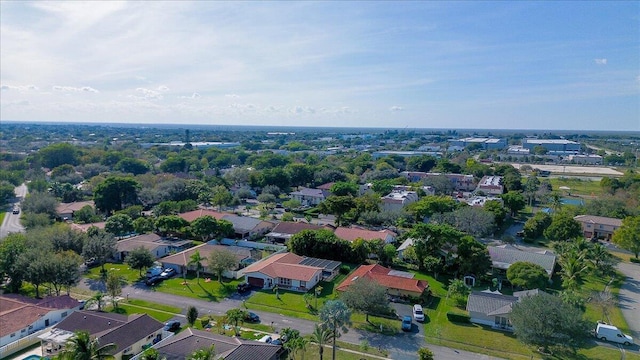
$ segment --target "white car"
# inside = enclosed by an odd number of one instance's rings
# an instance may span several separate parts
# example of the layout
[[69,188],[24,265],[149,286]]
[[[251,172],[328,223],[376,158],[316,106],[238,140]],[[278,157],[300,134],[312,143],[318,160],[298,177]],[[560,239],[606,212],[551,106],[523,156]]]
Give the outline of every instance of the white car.
[[413,306],[413,316],[415,320],[419,322],[423,322],[425,319],[425,317],[422,306],[418,304],[417,304]]
[[167,279],[175,275],[176,273],[175,269],[171,268],[165,268],[163,272],[158,276],[163,279]]

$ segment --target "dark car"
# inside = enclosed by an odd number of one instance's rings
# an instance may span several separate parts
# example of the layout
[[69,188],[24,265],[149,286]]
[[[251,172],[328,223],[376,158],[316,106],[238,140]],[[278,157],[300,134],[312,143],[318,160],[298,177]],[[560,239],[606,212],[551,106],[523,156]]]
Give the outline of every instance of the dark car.
[[154,276],[149,278],[148,277],[145,281],[145,284],[149,286],[153,286],[159,283],[164,279],[159,276]]
[[283,345],[283,341],[279,338],[278,339],[272,340],[271,343],[273,345],[278,345],[282,346]]
[[245,317],[245,321],[256,323],[260,321],[260,317],[256,314],[252,312],[248,312],[247,316]]
[[20,213],[20,209],[19,208],[15,208],[12,210],[12,214],[18,214]]
[[181,324],[180,323],[178,320],[171,320],[167,322],[164,327],[163,330],[168,331],[175,332],[180,329]]
[[411,331],[412,325],[412,320],[411,316],[405,316],[402,318],[402,322],[401,327],[403,331]]
[[248,283],[242,283],[237,285],[237,292],[240,293],[244,293],[250,291],[252,286]]

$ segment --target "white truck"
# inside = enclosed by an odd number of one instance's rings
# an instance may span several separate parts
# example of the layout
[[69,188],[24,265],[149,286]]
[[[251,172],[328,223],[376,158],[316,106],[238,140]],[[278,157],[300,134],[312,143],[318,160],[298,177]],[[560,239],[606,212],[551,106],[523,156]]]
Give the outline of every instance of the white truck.
[[633,344],[633,340],[631,336],[623,334],[616,326],[599,323],[598,324],[595,331],[595,336],[599,339],[606,341],[614,342],[626,345],[630,345]]

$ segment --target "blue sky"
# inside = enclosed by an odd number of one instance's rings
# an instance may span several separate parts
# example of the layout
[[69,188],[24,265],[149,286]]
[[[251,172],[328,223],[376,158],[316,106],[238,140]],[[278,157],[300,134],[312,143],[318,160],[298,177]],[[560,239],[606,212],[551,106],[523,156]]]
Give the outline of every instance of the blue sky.
[[216,2],[1,2],[0,7],[0,120],[221,124],[419,128],[466,128],[570,130],[640,130],[640,2],[532,2],[362,2]]

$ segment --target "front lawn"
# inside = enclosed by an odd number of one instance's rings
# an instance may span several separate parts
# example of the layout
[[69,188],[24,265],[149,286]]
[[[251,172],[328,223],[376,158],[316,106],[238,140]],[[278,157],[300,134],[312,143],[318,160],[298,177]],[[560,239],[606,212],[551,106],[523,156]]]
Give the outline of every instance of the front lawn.
[[[109,263],[105,263],[104,268],[109,272],[115,272],[119,275],[123,277],[125,281],[129,284],[131,284],[144,278],[145,274],[145,271],[143,271],[141,276],[139,271],[131,268],[127,264]],[[101,280],[101,266],[97,266],[92,268],[87,271],[86,277],[93,280]]]
[[126,315],[139,314],[146,314],[159,321],[163,323],[174,317],[176,314],[161,311],[157,311],[153,309],[134,306],[122,302],[118,304],[118,309],[112,307],[114,306],[109,305],[105,308],[107,312],[112,312]]
[[569,187],[570,189],[568,192],[572,195],[593,196],[597,196],[602,195],[604,191],[602,187],[600,186],[600,182],[596,181],[585,180],[578,178],[567,178],[562,177],[558,178],[550,178],[546,179],[551,183],[553,190],[558,191],[560,187]]

